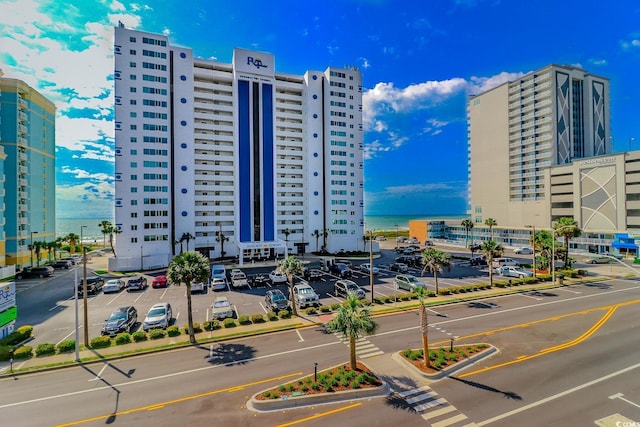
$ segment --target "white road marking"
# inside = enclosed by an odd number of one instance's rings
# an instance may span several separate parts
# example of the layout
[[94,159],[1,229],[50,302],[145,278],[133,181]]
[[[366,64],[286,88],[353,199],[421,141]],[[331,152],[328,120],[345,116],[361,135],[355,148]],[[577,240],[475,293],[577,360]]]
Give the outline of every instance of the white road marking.
[[295,330],[299,338],[299,341],[297,342],[303,342],[304,340],[298,329]]
[[161,301],[164,298],[168,290],[168,286],[167,289],[166,287],[160,297]]
[[109,362],[106,362],[103,367],[98,373],[95,378],[89,379],[88,382],[95,381],[102,379],[102,377],[101,376],[108,366],[110,366]]
[[617,398],[633,406],[640,408],[640,405],[633,402],[627,399],[623,398],[624,394],[620,393],[619,393],[609,396],[609,399],[613,399],[612,400]]

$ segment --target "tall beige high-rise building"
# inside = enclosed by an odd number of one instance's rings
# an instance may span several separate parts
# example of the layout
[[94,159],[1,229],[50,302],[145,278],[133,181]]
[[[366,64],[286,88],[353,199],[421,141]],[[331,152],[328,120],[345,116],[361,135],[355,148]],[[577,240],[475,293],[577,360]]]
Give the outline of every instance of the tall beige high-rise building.
[[550,65],[471,98],[468,103],[469,173],[469,189],[470,215],[474,222],[483,223],[486,218],[493,218],[502,226],[514,226],[533,225],[548,228],[555,219],[551,214],[552,208],[562,208],[563,195],[551,195],[550,205],[546,199],[550,183],[545,182],[545,170],[552,166],[568,164],[575,160],[610,154],[609,91],[609,79],[589,74],[586,70],[568,66]]

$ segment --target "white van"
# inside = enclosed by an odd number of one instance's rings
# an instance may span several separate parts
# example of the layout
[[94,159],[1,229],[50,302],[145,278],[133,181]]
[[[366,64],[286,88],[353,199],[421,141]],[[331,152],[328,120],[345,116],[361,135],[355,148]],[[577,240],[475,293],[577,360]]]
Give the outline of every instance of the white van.
[[500,257],[502,258],[497,258],[492,260],[492,266],[493,268],[497,268],[507,266],[519,266],[519,263],[515,261],[511,258],[505,257]]
[[226,280],[226,270],[224,265],[217,265],[213,264],[211,268],[211,279],[221,278]]

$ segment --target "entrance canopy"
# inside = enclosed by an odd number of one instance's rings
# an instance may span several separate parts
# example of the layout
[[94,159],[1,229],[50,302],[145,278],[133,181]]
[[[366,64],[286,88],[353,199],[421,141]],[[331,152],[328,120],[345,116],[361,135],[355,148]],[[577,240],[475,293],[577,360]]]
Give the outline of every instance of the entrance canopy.
[[269,258],[274,257],[280,253],[284,253],[284,257],[287,258],[287,242],[280,240],[274,241],[250,242],[236,242],[239,249],[239,264],[243,266],[245,258],[253,259],[254,258]]

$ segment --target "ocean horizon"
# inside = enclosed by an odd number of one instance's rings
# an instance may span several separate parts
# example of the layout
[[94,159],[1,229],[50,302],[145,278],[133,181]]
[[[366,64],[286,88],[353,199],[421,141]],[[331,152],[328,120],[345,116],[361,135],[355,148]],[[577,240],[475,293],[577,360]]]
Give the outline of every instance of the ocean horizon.
[[395,231],[397,225],[399,230],[409,230],[409,221],[414,220],[454,220],[468,218],[468,215],[462,214],[445,214],[441,215],[419,214],[413,215],[364,215],[365,227],[365,232],[370,230],[374,231],[378,230]]

